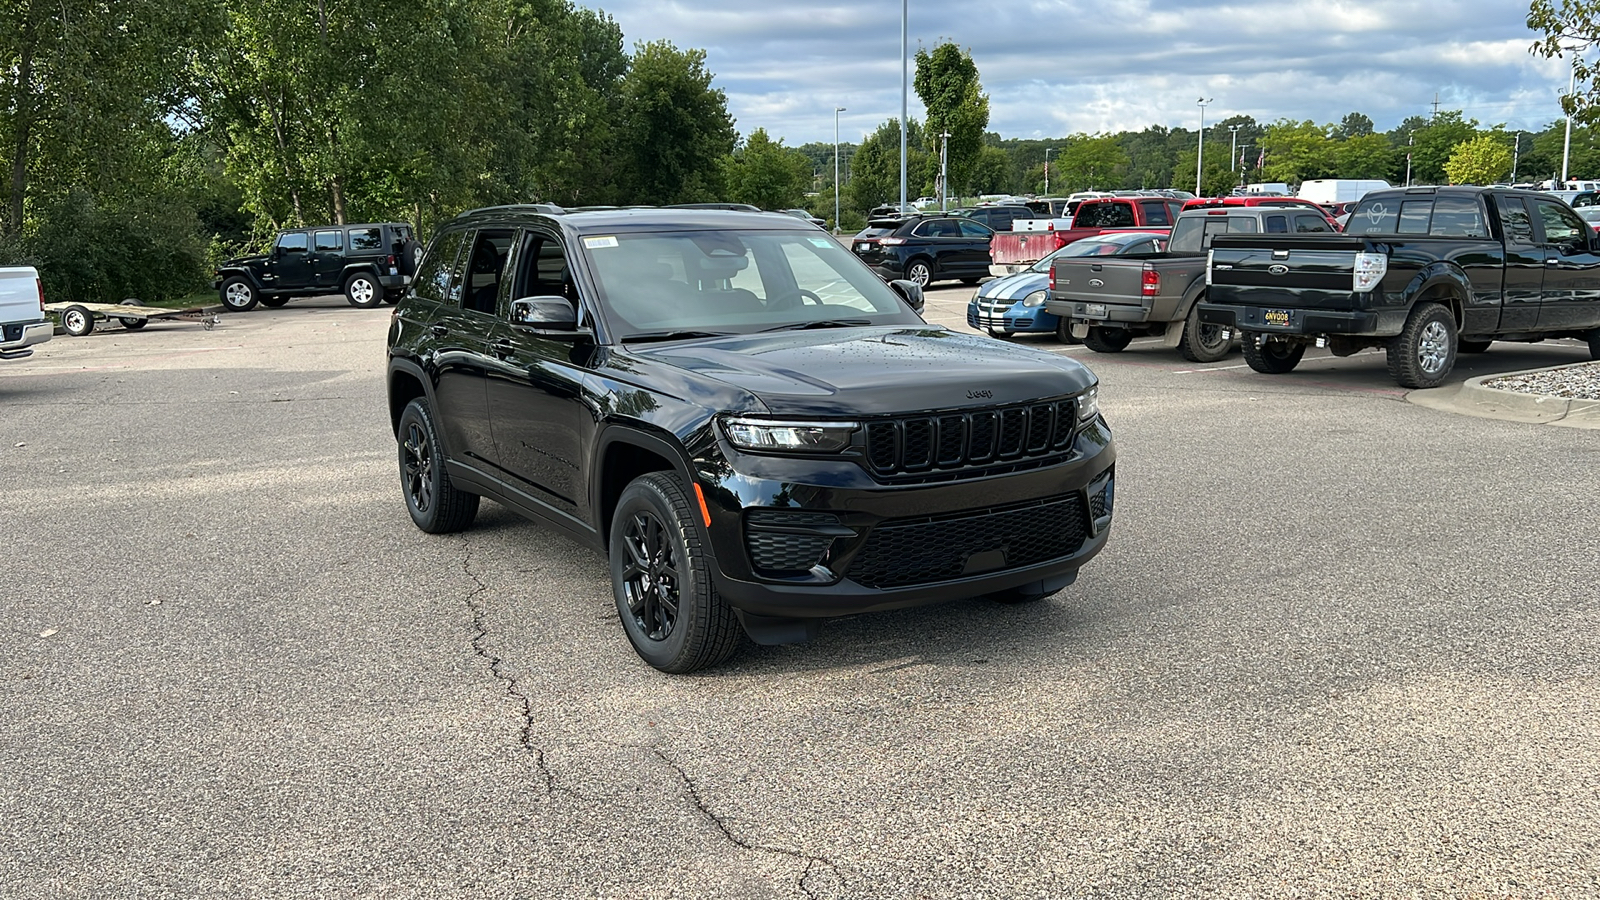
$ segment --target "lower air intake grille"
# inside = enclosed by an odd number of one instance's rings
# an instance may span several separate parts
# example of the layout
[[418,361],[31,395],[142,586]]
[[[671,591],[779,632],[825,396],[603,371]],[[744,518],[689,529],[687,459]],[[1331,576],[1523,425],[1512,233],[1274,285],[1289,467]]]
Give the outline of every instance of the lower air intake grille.
[[[1072,555],[1079,550],[1087,534],[1084,512],[1078,493],[1024,504],[976,511],[952,518],[889,520],[874,528],[849,568],[848,577],[864,586],[877,589],[903,587],[952,580],[966,575],[1022,567]],[[987,557],[998,563],[968,571],[969,559],[979,554],[995,554]]]

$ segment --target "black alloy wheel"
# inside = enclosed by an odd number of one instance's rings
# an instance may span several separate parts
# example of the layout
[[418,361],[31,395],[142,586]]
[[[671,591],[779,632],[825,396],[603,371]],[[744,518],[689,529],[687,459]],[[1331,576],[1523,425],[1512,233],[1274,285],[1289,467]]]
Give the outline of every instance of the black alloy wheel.
[[423,532],[439,534],[461,531],[470,526],[479,508],[480,496],[455,488],[444,468],[431,412],[423,397],[411,401],[402,414],[397,437],[400,473],[403,493],[413,522]]

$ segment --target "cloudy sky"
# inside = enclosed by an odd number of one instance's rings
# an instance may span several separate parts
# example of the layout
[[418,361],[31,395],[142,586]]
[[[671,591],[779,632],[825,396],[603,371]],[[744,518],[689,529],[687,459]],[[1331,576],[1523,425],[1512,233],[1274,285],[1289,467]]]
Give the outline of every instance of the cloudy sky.
[[[909,51],[950,39],[971,51],[991,102],[990,129],[1006,137],[1050,138],[1081,132],[1137,130],[1152,124],[1193,129],[1198,123],[1197,98],[1211,98],[1207,122],[1241,113],[1267,123],[1282,118],[1333,123],[1352,110],[1366,113],[1384,131],[1408,116],[1429,114],[1437,93],[1441,109],[1459,109],[1482,124],[1537,129],[1561,116],[1557,97],[1566,87],[1566,65],[1528,53],[1536,35],[1526,27],[1527,0],[915,0],[909,0]],[[891,0],[787,0],[765,3],[737,0],[580,0],[615,16],[629,44],[666,38],[681,48],[703,48],[742,135],[762,126],[789,145],[833,140],[834,106],[847,107],[840,117],[840,139],[854,142],[900,112],[900,4]],[[922,106],[910,92],[911,117],[922,118]]]

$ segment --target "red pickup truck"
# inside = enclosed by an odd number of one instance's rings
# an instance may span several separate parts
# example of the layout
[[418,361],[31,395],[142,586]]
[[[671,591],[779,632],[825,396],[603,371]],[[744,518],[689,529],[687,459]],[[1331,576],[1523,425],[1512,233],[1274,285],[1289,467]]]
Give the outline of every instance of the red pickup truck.
[[1071,229],[1023,233],[996,233],[990,242],[991,274],[1002,276],[1021,271],[1055,250],[1080,239],[1108,232],[1141,231],[1168,232],[1182,204],[1180,199],[1138,196],[1090,199],[1082,202],[1075,211]]

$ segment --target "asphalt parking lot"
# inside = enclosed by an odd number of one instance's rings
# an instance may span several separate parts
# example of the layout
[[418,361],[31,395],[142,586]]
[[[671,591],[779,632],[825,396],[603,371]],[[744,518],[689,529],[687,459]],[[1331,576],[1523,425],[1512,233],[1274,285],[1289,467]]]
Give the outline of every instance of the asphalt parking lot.
[[[1007,608],[982,599],[830,622],[811,644],[749,650],[701,677],[664,677],[634,657],[617,622],[602,559],[489,503],[471,532],[441,539],[414,530],[401,501],[382,381],[387,310],[356,310],[328,297],[229,317],[214,331],[169,322],[50,341],[30,360],[0,364],[6,590],[0,644],[0,895],[11,897],[582,897],[871,898],[1593,896],[1600,893],[1600,526],[1600,444],[1592,432],[1461,416],[1409,402],[1374,352],[1340,360],[1315,352],[1291,375],[1258,376],[1237,356],[1200,366],[1145,341],[1108,357],[1034,337],[1016,343],[1083,358],[1102,379],[1102,406],[1119,442],[1118,516],[1110,543],[1075,585],[1043,603]],[[1586,360],[1575,343],[1495,348],[1458,366],[1453,379]],[[961,328],[969,288],[931,291],[928,318]]]

